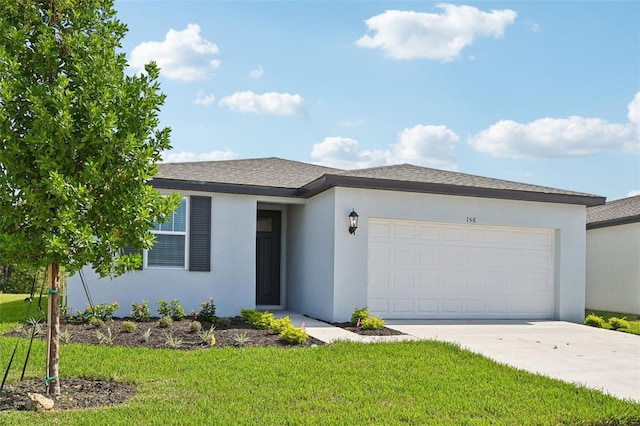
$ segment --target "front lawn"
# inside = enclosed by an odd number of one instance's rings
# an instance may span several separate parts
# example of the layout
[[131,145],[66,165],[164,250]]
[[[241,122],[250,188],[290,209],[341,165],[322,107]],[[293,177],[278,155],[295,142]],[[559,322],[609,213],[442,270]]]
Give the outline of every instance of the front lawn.
[[610,329],[610,324],[609,326],[608,320],[613,317],[621,318],[625,318],[629,323],[630,327],[628,329],[620,330],[626,332],[633,334],[640,335],[640,315],[624,313],[605,311],[589,310],[585,310],[585,317],[591,314],[598,316],[603,318],[605,322],[604,324],[604,328]]
[[[111,407],[41,414],[14,411],[0,412],[0,424],[60,425],[111,425],[292,424],[388,424],[457,424],[553,425],[557,424],[608,425],[632,425],[640,423],[640,404],[626,402],[600,393],[506,367],[450,344],[431,341],[367,344],[339,343],[311,348],[217,348],[189,351],[68,344],[61,347],[61,377],[109,379],[134,383],[138,393],[125,404]],[[36,341],[27,372],[28,379],[44,376],[45,343]],[[16,338],[0,337],[0,357],[3,371],[16,343]],[[22,366],[27,344],[23,339],[16,356],[17,364]],[[19,367],[14,367],[10,375],[10,381],[19,377]],[[4,307],[0,304],[0,322],[5,321]]]

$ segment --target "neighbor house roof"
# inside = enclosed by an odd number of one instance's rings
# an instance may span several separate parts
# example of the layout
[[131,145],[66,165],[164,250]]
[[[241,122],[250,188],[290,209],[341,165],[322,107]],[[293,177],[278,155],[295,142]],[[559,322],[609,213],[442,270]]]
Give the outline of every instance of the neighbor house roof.
[[603,205],[594,206],[587,209],[587,229],[593,229],[611,226],[640,222],[640,195],[636,196],[612,201]]
[[344,170],[277,158],[180,163],[163,163],[158,165],[158,173],[151,183],[156,187],[170,189],[297,197],[308,198],[335,186],[468,196],[577,204],[590,206],[604,204],[605,198],[589,194],[484,177],[405,164],[354,170]]

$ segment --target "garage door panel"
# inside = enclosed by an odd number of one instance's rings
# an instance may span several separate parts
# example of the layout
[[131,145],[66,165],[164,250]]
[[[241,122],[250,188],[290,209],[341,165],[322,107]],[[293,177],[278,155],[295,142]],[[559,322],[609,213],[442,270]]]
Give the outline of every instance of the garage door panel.
[[438,314],[439,310],[439,301],[436,299],[426,299],[422,298],[418,300],[418,313],[421,314],[432,314],[430,315]]
[[553,231],[541,229],[508,228],[381,219],[371,219],[369,228],[376,231],[369,235],[369,282],[368,305],[372,314],[390,318],[549,318],[553,316]]

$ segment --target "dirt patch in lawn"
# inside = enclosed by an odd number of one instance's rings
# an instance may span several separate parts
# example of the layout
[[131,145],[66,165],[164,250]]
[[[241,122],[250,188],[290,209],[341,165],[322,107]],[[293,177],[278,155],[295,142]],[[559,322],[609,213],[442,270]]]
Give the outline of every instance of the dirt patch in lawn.
[[[136,393],[134,384],[85,379],[63,379],[61,383],[61,396],[48,396],[54,403],[53,411],[109,406],[123,403]],[[15,410],[26,410],[25,404],[28,399],[27,393],[38,393],[46,396],[46,391],[46,387],[43,380],[25,380],[25,381],[7,384],[0,396],[0,411]]]

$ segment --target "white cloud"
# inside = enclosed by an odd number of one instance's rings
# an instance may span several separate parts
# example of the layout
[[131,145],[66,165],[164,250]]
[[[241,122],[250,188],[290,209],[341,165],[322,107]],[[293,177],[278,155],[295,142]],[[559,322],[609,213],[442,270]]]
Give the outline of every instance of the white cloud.
[[543,118],[524,124],[509,120],[502,120],[470,138],[468,143],[478,151],[487,153],[495,157],[526,158],[541,158],[578,157],[613,151],[636,153],[640,152],[640,139],[638,122],[640,122],[640,91],[628,105],[628,117],[631,122],[623,124],[611,123],[599,118],[587,118],[576,116],[561,119],[553,118]]
[[631,190],[627,195],[627,197],[632,197],[640,195],[640,189],[635,189],[637,190]]
[[403,163],[408,163],[436,168],[454,170],[456,169],[454,148],[459,139],[457,135],[445,126],[427,126],[419,125],[412,128],[403,130],[399,135],[399,142],[391,144],[387,150],[361,150],[357,141],[351,138],[339,137],[328,137],[313,146],[311,155],[319,164],[346,169],[371,167]]
[[495,10],[485,12],[471,6],[458,6],[450,4],[440,4],[435,7],[443,10],[441,14],[410,11],[391,10],[367,19],[365,23],[369,30],[376,32],[373,36],[365,35],[356,41],[356,46],[382,49],[386,56],[396,59],[427,59],[447,62],[458,58],[465,47],[472,45],[475,39],[480,36],[491,36],[497,38],[502,36],[506,27],[515,21],[517,14],[511,10]]
[[181,152],[168,152],[166,151],[162,153],[163,162],[169,163],[178,162],[210,161],[230,160],[238,157],[238,154],[230,150],[226,150],[224,151],[213,151],[206,153],[196,153],[183,151]]
[[215,101],[215,97],[212,93],[207,95],[204,91],[205,90],[199,90],[196,95],[196,97],[193,102],[194,105],[208,106],[214,103]]
[[260,79],[264,72],[260,64],[257,69],[251,70],[248,75],[252,78],[255,79]]
[[130,57],[130,66],[140,72],[144,71],[144,65],[153,60],[156,61],[161,70],[161,74],[169,79],[190,81],[202,79],[212,74],[213,70],[220,66],[220,61],[211,58],[219,52],[218,47],[213,43],[203,38],[200,34],[201,30],[199,24],[188,24],[187,28],[181,31],[170,29],[162,42],[150,41],[139,44],[132,51]]
[[397,144],[392,145],[392,157],[387,161],[393,163],[401,163],[405,162],[414,164],[427,165],[431,167],[447,169],[456,169],[454,148],[459,139],[457,134],[443,125],[437,126],[431,125],[423,126],[421,124],[409,129],[405,129],[400,133],[399,140]]
[[298,94],[292,95],[288,93],[284,93],[270,92],[259,95],[249,91],[237,92],[220,100],[219,105],[228,107],[234,111],[245,113],[268,114],[286,116],[292,116],[299,115],[304,113],[304,99]]

